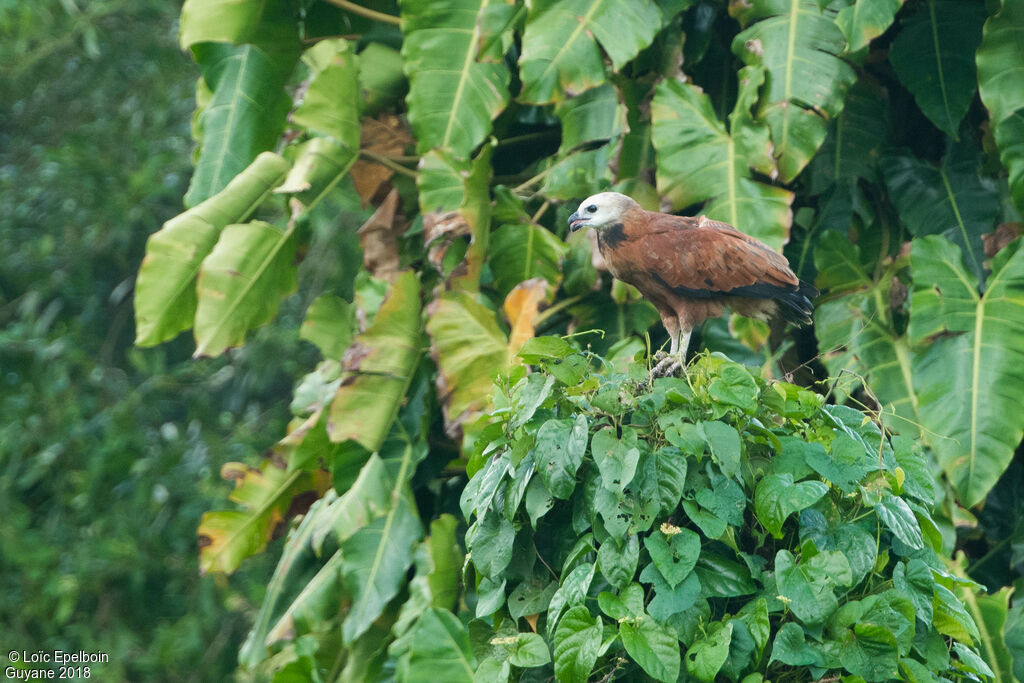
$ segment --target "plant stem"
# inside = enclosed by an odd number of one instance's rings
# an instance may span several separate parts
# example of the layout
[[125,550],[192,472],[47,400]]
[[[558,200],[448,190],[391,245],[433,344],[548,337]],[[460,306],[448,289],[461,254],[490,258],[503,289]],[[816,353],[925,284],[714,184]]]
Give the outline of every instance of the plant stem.
[[579,302],[583,298],[582,294],[562,300],[541,312],[535,317],[534,322],[535,327],[539,326],[543,321],[562,310]]
[[394,25],[400,25],[401,21],[400,17],[388,14],[364,7],[348,0],[327,0],[327,2],[352,13],[366,18]]
[[364,149],[359,152],[360,157],[368,161],[382,165],[394,171],[394,172],[414,178],[418,177],[417,172],[404,166],[396,162],[391,158]]

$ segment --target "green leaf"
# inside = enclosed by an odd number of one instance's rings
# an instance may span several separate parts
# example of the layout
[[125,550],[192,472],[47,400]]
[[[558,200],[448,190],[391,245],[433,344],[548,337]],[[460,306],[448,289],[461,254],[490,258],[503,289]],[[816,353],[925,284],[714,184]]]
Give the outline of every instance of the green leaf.
[[644,592],[640,584],[634,583],[621,591],[621,595],[617,595],[607,592],[601,592],[598,596],[598,603],[601,611],[613,619],[618,620],[640,617],[644,610]]
[[658,85],[651,105],[652,141],[657,153],[657,190],[679,208],[710,199],[705,211],[708,217],[728,223],[776,248],[780,248],[787,238],[792,219],[790,208],[793,196],[792,192],[752,180],[752,169],[769,174],[774,170],[768,128],[751,120],[749,112],[756,99],[757,88],[764,82],[764,71],[757,69],[744,69],[738,74],[747,97],[739,97],[728,132],[715,113],[710,98],[694,85],[670,79]]
[[413,271],[403,271],[398,277],[370,327],[356,338],[349,350],[342,383],[330,407],[328,433],[333,443],[353,439],[371,452],[379,450],[403,400],[419,357],[421,332],[419,283]]
[[312,133],[330,137],[353,151],[359,151],[361,127],[359,119],[359,104],[358,61],[351,43],[343,39],[329,39],[318,42],[306,51],[302,58],[312,66],[313,74],[301,102],[291,115],[291,121]]
[[443,148],[465,158],[490,134],[492,120],[503,110],[508,100],[509,71],[502,60],[500,49],[494,49],[484,31],[488,25],[509,25],[515,11],[514,5],[496,0],[460,0],[442,5],[426,0],[403,0],[401,4],[403,33],[402,54],[404,69],[411,85],[407,98],[409,120],[416,137],[418,150],[422,153],[434,148]]
[[1014,605],[1009,611],[1003,630],[1004,641],[1013,658],[1013,674],[1018,679],[1024,679],[1024,601]]
[[813,480],[794,483],[792,474],[767,474],[757,485],[755,492],[755,510],[759,521],[777,539],[782,539],[782,527],[789,515],[809,507],[822,498],[828,490],[828,485],[822,482]]
[[560,337],[550,336],[529,338],[523,345],[517,355],[527,363],[535,365],[539,363],[541,359],[552,359],[561,360],[573,353],[574,349],[570,344]]
[[967,111],[977,86],[974,59],[974,54],[981,41],[985,13],[983,5],[946,0],[928,0],[901,21],[901,29],[889,49],[889,60],[902,84],[912,93],[922,112],[941,130],[954,139],[958,139],[959,124]]
[[541,613],[547,610],[558,587],[557,581],[545,583],[541,580],[534,579],[533,581],[520,583],[508,596],[508,605],[509,613],[514,620],[522,617]]
[[518,224],[514,225],[503,225],[492,234],[488,256],[488,261],[495,280],[495,285],[502,296],[507,295],[517,284],[535,277],[542,277],[550,283],[556,285],[561,278],[560,265],[561,259],[566,250],[565,244],[549,231],[541,226],[530,224]]
[[902,498],[890,495],[886,495],[875,509],[883,523],[893,534],[909,547],[913,549],[924,549],[924,542],[919,523],[910,508]]
[[536,441],[535,461],[538,473],[552,496],[561,499],[568,499],[576,484],[576,473],[583,461],[588,439],[587,415],[580,413],[575,421],[554,419],[546,421],[537,432]]
[[867,47],[871,41],[884,33],[892,23],[896,14],[905,0],[860,0],[838,11],[835,21],[847,39],[847,53],[855,53]]
[[507,338],[498,326],[494,312],[478,302],[470,292],[451,291],[437,298],[429,307],[426,328],[432,340],[431,352],[439,369],[438,381],[447,425],[456,425],[475,418],[490,400],[494,375],[508,366]]
[[799,624],[792,622],[787,622],[780,627],[773,642],[772,653],[769,662],[778,661],[790,666],[824,666],[825,661],[821,651],[814,643],[808,643],[805,638],[804,630]]
[[492,509],[487,509],[467,533],[466,541],[473,558],[474,564],[483,575],[496,580],[511,561],[515,536],[515,527],[505,516]]
[[651,585],[654,595],[647,606],[648,613],[661,623],[670,624],[680,615],[687,613],[695,604],[700,597],[703,587],[696,573],[691,572],[682,580],[674,586],[670,585],[653,563],[646,566],[640,575],[640,580]]
[[737,364],[730,364],[723,365],[718,376],[712,379],[708,387],[708,393],[712,400],[720,404],[734,406],[749,414],[754,413],[757,407],[759,390],[753,378],[747,369]]
[[[836,585],[849,585],[852,578],[848,562],[842,554],[834,551],[825,551],[798,565],[795,564],[795,559],[789,551],[781,550],[775,556],[775,577],[781,595],[788,599],[787,605],[800,620],[808,624],[816,624],[821,622],[836,610],[838,602],[832,587]],[[833,573],[838,569],[839,573]]]
[[[192,207],[219,192],[261,153],[273,149],[283,131],[291,100],[283,87],[299,56],[297,28],[286,3],[278,1],[262,18],[256,41],[234,47],[221,43],[203,42],[191,47],[202,69],[203,81],[212,94],[208,103],[197,114],[197,129],[200,133],[198,158],[185,201],[186,206]],[[273,34],[278,26],[285,30]]]
[[285,176],[289,165],[280,157],[270,152],[258,155],[249,167],[232,179],[229,185],[215,195],[165,223],[161,229],[150,236],[147,242],[146,255],[140,268],[135,291],[136,345],[151,346],[168,340],[192,326],[197,303],[195,283],[203,259],[210,253],[225,226],[245,220],[269,195],[271,191]]
[[1024,70],[1024,59],[1019,48],[1024,17],[1024,9],[1019,2],[1004,1],[1000,10],[988,18],[984,26],[982,42],[976,53],[979,91],[982,100],[990,114],[990,123],[1003,165],[1009,172],[1010,191],[1018,210],[1024,211],[1024,93],[1015,85],[1016,79]]
[[594,434],[591,441],[591,452],[601,474],[603,487],[620,494],[633,479],[640,455],[637,445],[637,436],[635,430],[625,426],[621,431],[621,438],[617,438],[615,428],[605,427]]
[[352,341],[354,329],[356,325],[356,311],[354,306],[340,297],[329,294],[323,294],[316,298],[307,310],[300,331],[300,337],[316,345],[320,350],[324,358],[340,360]]
[[[412,562],[412,546],[424,534],[409,484],[399,479],[391,488],[388,511],[358,531],[339,546],[345,560],[342,570],[344,584],[354,600],[342,625],[343,638],[346,643],[351,643],[364,633],[380,615],[389,601],[396,595],[405,581],[405,575]],[[406,449],[406,459],[411,458],[412,447]]]
[[751,571],[746,565],[736,562],[714,552],[709,552],[705,549],[702,553],[695,568],[695,573],[699,577],[702,589],[702,594],[706,597],[719,597],[728,598],[753,594],[758,590],[751,577]]
[[639,540],[637,534],[631,534],[621,546],[610,540],[604,543],[599,547],[597,557],[597,565],[605,579],[616,588],[623,589],[632,583],[637,567],[639,556]]
[[297,288],[294,227],[283,230],[266,222],[256,221],[251,223],[229,225],[223,231],[215,247],[202,263],[197,283],[197,303],[195,323],[196,350],[194,356],[218,356],[228,348],[242,345],[249,330],[268,323],[274,318],[281,300]]
[[1013,417],[1024,398],[1024,341],[1024,254],[1019,241],[1000,251],[993,261],[984,296],[979,297],[974,279],[963,269],[958,248],[937,236],[915,240],[910,256],[914,282],[909,335],[915,342],[948,331],[954,334],[937,338],[914,360],[915,385],[921,398],[920,408],[922,424],[935,436],[929,438],[937,458],[964,504],[971,507],[981,501],[1007,467],[1024,433],[1024,427]]
[[561,619],[554,635],[554,666],[556,678],[563,683],[586,683],[597,659],[601,641],[603,624],[600,617],[592,617],[585,606],[580,605],[569,609]]
[[542,666],[551,661],[551,655],[543,638],[535,633],[519,633],[509,660],[512,665],[523,668]]
[[284,516],[294,495],[310,487],[309,474],[298,470],[289,473],[283,465],[267,459],[260,470],[237,463],[226,463],[222,469],[221,476],[235,481],[236,485],[230,497],[246,510],[216,511],[204,513],[199,525],[199,564],[201,573],[214,572],[232,573],[245,558],[262,551],[270,539],[276,525]]
[[713,681],[728,657],[734,626],[732,622],[727,623],[715,622],[708,629],[703,638],[696,641],[689,647],[686,653],[686,668],[688,673],[701,681],[709,683]]
[[687,471],[687,460],[685,456],[678,448],[670,447],[664,447],[656,452],[653,457],[657,474],[658,490],[662,515],[667,515],[674,511],[679,503],[683,493]]
[[408,683],[431,683],[441,680],[451,683],[472,683],[477,662],[472,650],[468,633],[460,621],[450,612],[430,607],[421,617],[411,639],[409,664],[402,680]]
[[678,533],[667,535],[659,530],[644,538],[644,544],[651,556],[652,562],[670,587],[674,587],[691,573],[700,554],[700,536],[689,529],[678,529]]
[[980,637],[977,625],[962,603],[951,590],[937,582],[934,587],[933,608],[933,625],[938,632],[971,645]]
[[883,681],[890,680],[897,675],[898,659],[898,650],[895,636],[884,626],[867,623],[856,623],[853,628],[848,630],[839,650],[840,661],[845,669],[870,681]]
[[567,574],[563,573],[562,582],[558,589],[552,597],[548,610],[547,623],[547,631],[550,636],[554,632],[562,611],[566,606],[571,607],[584,604],[590,586],[595,574],[595,565],[591,563],[585,563],[576,567]]
[[998,194],[995,189],[984,183],[981,177],[978,157],[971,144],[966,141],[952,146],[939,167],[919,161],[907,152],[883,158],[881,168],[890,194],[903,222],[914,236],[942,234],[963,249],[970,267],[977,278],[982,275],[985,256],[981,235],[992,231],[999,215]]
[[649,0],[640,0],[626,5],[610,0],[542,0],[531,4],[527,18],[519,64],[523,87],[519,97],[524,102],[536,104],[554,103],[604,83],[606,77],[601,48],[609,56],[616,71],[650,43],[663,23],[657,6]]
[[734,427],[723,422],[717,421],[709,421],[699,424],[704,433],[713,458],[718,464],[723,474],[727,477],[731,477],[737,474],[740,466],[741,452],[741,441],[738,433]]
[[186,0],[182,7],[179,23],[179,41],[182,49],[187,49],[198,43],[207,42],[222,42],[236,44],[247,42],[253,39],[264,15],[281,11],[277,8],[284,2],[240,3],[235,0]]
[[847,48],[844,36],[832,19],[832,10],[823,11],[816,0],[801,0],[790,2],[774,2],[759,0],[752,3],[734,4],[730,9],[746,29],[733,39],[732,50],[746,65],[762,67],[766,73],[766,92],[762,95],[758,118],[769,125],[780,175],[784,182],[790,182],[802,171],[825,139],[828,118],[836,116],[842,110],[846,91],[857,78],[850,65],[838,57]]
[[680,663],[679,643],[676,637],[669,630],[646,615],[642,615],[635,620],[621,623],[619,627],[619,633],[626,651],[641,667],[649,676],[666,683],[674,683],[679,675]]
[[[887,131],[886,121],[885,94],[879,86],[872,85],[862,80],[857,82],[849,91],[843,111],[830,122],[828,135],[812,161],[806,178],[815,194],[821,193],[838,183],[863,179],[876,181],[878,177],[878,163]],[[871,4],[872,0],[862,0],[855,5],[843,9],[840,14]],[[850,224],[846,222],[835,229],[844,229]],[[848,210],[851,214],[848,220],[852,220],[852,202]],[[901,0],[881,0],[885,2],[897,2]]]

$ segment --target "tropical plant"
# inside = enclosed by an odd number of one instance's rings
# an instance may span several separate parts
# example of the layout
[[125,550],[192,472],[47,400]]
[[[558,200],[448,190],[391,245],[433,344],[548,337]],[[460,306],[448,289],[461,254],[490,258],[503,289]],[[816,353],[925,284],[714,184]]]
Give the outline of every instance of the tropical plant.
[[[317,502],[293,529],[240,662],[243,666],[362,681],[382,642],[419,626],[459,638],[446,611],[461,603],[446,568],[460,561],[460,516],[454,506],[493,426],[492,379],[518,370],[521,345],[539,333],[575,334],[615,364],[663,343],[652,307],[604,272],[584,234],[568,239],[564,220],[574,200],[607,188],[629,193],[648,208],[696,211],[730,222],[786,252],[800,275],[822,287],[813,332],[792,335],[741,319],[706,325],[702,343],[773,375],[825,380],[830,398],[866,408],[888,431],[917,440],[945,475],[921,509],[937,506],[947,556],[954,545],[953,521],[964,526],[1010,465],[1024,429],[1013,408],[1024,399],[1024,254],[1016,237],[1024,187],[1024,95],[1013,77],[1024,65],[1019,48],[1020,0],[988,3],[972,0],[701,1],[460,0],[249,2],[187,0],[182,11],[180,40],[199,63],[196,166],[183,213],[152,236],[136,287],[137,344],[156,345],[192,328],[198,355],[220,355],[269,319],[297,288],[308,307],[299,335],[319,347],[324,360],[296,386],[293,424],[263,465],[227,467],[240,509],[209,512],[200,527],[201,569],[228,572],[263,548],[295,510]],[[1021,574],[1016,554],[998,575],[1005,586]],[[1009,671],[989,648],[985,654],[995,672]],[[400,675],[416,679],[416,667],[400,665]]]

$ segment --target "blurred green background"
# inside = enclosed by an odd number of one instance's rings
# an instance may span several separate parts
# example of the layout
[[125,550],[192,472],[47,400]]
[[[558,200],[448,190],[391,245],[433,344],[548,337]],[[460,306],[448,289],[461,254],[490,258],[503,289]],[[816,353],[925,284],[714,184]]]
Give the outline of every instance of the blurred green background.
[[228,678],[277,551],[256,558],[230,579],[198,576],[195,531],[202,511],[222,506],[228,486],[219,476],[220,465],[231,460],[253,461],[284,429],[293,379],[314,361],[294,354],[298,320],[290,310],[237,353],[215,361],[191,361],[188,336],[154,350],[133,350],[132,287],[147,236],[180,210],[190,171],[190,120],[197,69],[175,43],[180,3],[151,0],[0,0],[0,529],[0,646],[1,650],[87,650],[107,653],[111,663],[95,666],[92,678],[104,681],[219,680]]

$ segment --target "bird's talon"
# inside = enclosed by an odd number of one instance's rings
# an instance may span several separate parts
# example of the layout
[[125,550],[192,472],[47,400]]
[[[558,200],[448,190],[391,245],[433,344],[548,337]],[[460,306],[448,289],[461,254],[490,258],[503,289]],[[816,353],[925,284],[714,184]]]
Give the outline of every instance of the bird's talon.
[[677,356],[667,355],[659,361],[651,371],[651,378],[664,377],[673,376],[682,366]]

